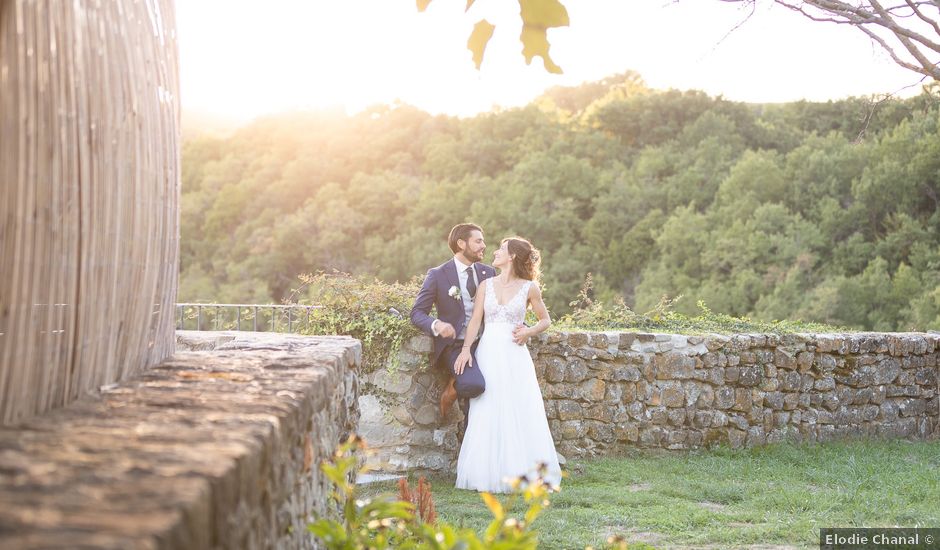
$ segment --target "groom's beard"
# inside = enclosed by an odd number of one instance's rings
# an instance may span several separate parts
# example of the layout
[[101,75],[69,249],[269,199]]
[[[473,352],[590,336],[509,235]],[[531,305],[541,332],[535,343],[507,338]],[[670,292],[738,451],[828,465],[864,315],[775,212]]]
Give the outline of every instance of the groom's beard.
[[465,260],[470,263],[475,263],[483,260],[484,253],[483,249],[477,253],[467,250],[462,253]]

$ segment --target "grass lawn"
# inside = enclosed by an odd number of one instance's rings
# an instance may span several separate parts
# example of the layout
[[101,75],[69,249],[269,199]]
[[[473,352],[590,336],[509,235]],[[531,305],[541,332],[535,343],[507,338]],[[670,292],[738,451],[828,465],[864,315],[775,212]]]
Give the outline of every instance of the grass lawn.
[[[624,533],[630,542],[644,542],[658,548],[690,547],[724,548],[747,547],[780,548],[818,548],[819,527],[883,526],[940,527],[940,441],[918,442],[869,440],[812,445],[778,444],[740,450],[722,448],[682,454],[660,455],[639,452],[623,457],[568,462],[570,477],[563,479],[560,493],[553,495],[551,505],[536,522],[541,549],[582,549],[587,545],[602,546],[609,534]],[[454,477],[430,477],[439,518],[456,525],[470,527],[481,533],[492,517],[477,493],[453,488]],[[397,492],[397,482],[390,481],[361,486],[362,493],[369,496],[384,492]],[[525,508],[521,502],[511,510],[520,518]]]

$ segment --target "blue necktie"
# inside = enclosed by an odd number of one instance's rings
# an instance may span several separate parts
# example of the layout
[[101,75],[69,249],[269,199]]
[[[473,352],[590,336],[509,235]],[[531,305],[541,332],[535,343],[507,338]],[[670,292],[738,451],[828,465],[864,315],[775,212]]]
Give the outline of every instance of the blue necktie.
[[475,293],[477,289],[477,286],[474,280],[473,273],[472,274],[473,267],[471,266],[466,268],[466,272],[468,277],[467,282],[467,289],[469,294],[471,298],[475,298]]

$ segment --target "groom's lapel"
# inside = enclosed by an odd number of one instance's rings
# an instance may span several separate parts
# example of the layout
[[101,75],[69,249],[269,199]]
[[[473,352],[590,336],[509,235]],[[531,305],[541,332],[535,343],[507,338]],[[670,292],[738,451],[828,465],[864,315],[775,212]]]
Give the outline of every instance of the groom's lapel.
[[453,286],[460,290],[459,280],[455,264],[453,260],[451,260],[444,265],[444,272],[447,278],[447,282],[449,283],[449,287]]
[[479,282],[481,282],[487,278],[491,277],[494,274],[488,268],[484,267],[478,262],[475,266],[477,273]]

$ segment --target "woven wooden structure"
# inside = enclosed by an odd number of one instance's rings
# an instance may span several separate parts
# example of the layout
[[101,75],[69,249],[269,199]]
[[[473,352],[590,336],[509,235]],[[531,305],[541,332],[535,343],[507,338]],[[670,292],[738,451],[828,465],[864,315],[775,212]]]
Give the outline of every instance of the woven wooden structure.
[[40,0],[0,0],[0,424],[9,424],[65,403],[161,360],[172,353],[178,255],[179,127],[177,48],[172,0],[76,1]]

